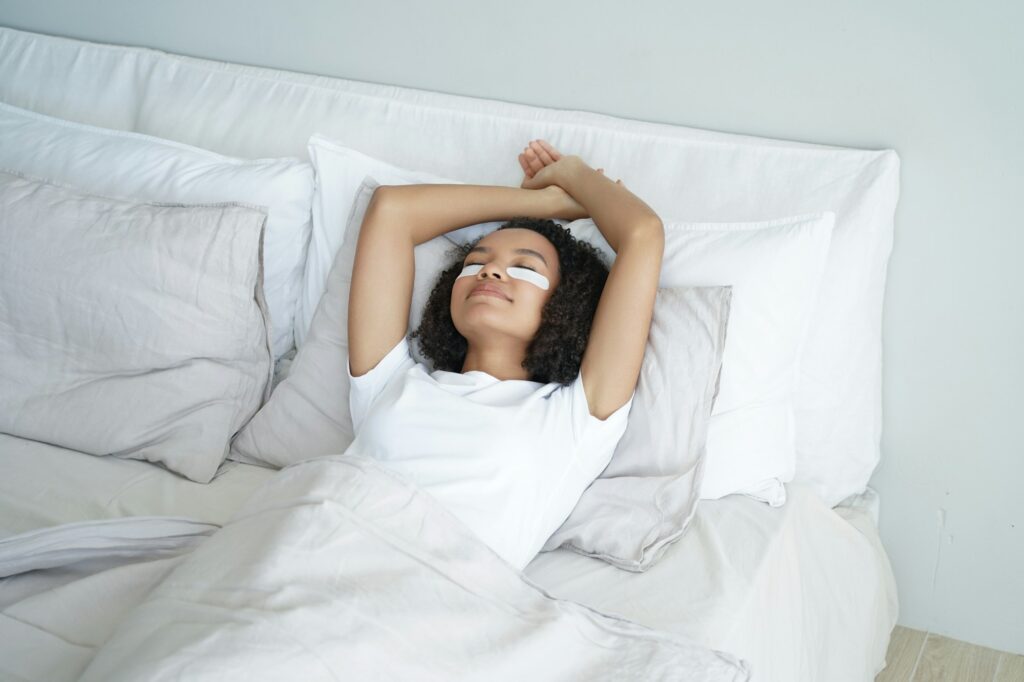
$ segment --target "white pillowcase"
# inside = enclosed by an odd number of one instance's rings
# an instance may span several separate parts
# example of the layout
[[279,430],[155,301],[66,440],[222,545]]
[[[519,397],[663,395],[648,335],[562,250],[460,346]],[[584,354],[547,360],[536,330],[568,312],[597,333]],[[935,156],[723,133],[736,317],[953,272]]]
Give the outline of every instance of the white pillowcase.
[[[722,391],[716,402],[707,443],[708,452],[700,495],[706,499],[717,499],[727,494],[742,493],[776,506],[785,503],[784,483],[793,479],[796,455],[793,416],[793,401],[800,351],[828,252],[835,216],[831,211],[758,222],[718,223],[665,222],[666,244],[659,287],[666,288],[685,286],[734,286],[729,331],[722,366]],[[317,189],[314,199],[314,224],[304,306],[323,288],[314,259],[332,258],[340,245],[362,180],[369,175],[381,184],[440,183],[463,184],[427,173],[404,170],[318,135],[310,139],[309,150],[317,172]],[[600,249],[610,265],[614,254],[591,219],[568,224],[575,237],[586,240]],[[438,237],[462,245],[499,227],[500,221],[461,228]]]
[[[707,442],[707,454],[701,488],[701,499],[715,499],[738,492],[778,507],[786,501],[784,483],[793,479],[796,461],[793,398],[799,370],[799,359],[827,257],[835,216],[831,211],[760,222],[724,223],[688,223],[664,221],[666,240],[659,287],[732,285],[733,293],[718,396],[715,402]],[[571,223],[573,233],[597,246],[610,264],[614,254],[591,219]]]
[[310,232],[313,173],[310,163],[294,158],[243,160],[151,136],[90,126],[54,118],[0,103],[0,167],[65,183],[90,193],[137,200],[188,204],[234,202],[265,206],[268,214],[264,243],[264,292],[272,324],[272,344],[276,360],[294,346],[293,328]]
[[191,206],[129,202],[81,193],[73,188],[0,171],[0,369],[0,432],[96,455],[114,455],[157,462],[199,483],[210,482],[227,453],[231,438],[256,411],[268,394],[272,365],[262,293],[260,248],[267,214],[259,207],[225,204]]
[[[317,173],[316,189],[313,199],[313,225],[302,295],[296,326],[296,340],[299,347],[304,343],[321,297],[326,289],[328,276],[342,243],[354,202],[364,178],[368,176],[381,185],[395,185],[424,183],[465,184],[458,181],[445,179],[431,174],[403,169],[369,156],[319,135],[315,135],[309,139],[308,151]],[[502,224],[496,222],[463,229],[492,229]]]

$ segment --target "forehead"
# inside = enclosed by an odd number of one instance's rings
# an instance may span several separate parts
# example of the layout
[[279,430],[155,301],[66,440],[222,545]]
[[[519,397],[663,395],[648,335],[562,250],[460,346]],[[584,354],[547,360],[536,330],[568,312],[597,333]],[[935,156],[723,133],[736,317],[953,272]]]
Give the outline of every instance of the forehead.
[[530,249],[538,252],[543,255],[548,264],[553,266],[558,260],[557,250],[546,237],[532,230],[516,228],[509,228],[501,230],[496,230],[484,237],[478,242],[477,246],[487,247],[494,252],[512,254],[517,249]]

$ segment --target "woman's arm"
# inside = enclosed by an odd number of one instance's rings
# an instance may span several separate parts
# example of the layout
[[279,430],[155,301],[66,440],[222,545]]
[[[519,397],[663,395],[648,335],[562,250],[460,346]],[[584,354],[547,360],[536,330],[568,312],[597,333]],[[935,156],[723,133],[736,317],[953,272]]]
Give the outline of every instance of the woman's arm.
[[614,251],[618,253],[624,240],[635,232],[648,233],[651,226],[661,227],[662,223],[658,215],[644,202],[630,191],[619,181],[613,181],[589,166],[578,155],[564,156],[542,140],[534,140],[520,157],[520,162],[527,176],[522,183],[523,188],[542,188],[553,184],[561,187],[580,204],[585,213],[589,215]]
[[391,213],[400,216],[394,224],[408,230],[415,246],[450,231],[470,225],[486,222],[507,220],[517,216],[548,219],[557,218],[572,220],[586,215],[578,204],[558,185],[535,189],[483,185],[431,184],[383,186],[376,190],[387,203]]
[[563,190],[556,186],[540,189],[525,189],[509,187],[441,184],[382,186],[377,188],[366,211],[357,244],[349,300],[348,334],[350,371],[353,377],[361,376],[373,368],[404,336],[408,322],[415,270],[414,247],[449,231],[469,225],[520,216],[573,219],[584,216],[579,205]]
[[610,180],[588,166],[579,157],[559,155],[551,148],[536,141],[529,147],[535,151],[520,160],[527,174],[523,187],[535,187],[557,182],[588,211],[616,255],[596,309],[580,370],[590,412],[596,418],[604,420],[628,401],[637,385],[653,314],[665,244],[664,229],[660,218],[641,200],[619,183]]

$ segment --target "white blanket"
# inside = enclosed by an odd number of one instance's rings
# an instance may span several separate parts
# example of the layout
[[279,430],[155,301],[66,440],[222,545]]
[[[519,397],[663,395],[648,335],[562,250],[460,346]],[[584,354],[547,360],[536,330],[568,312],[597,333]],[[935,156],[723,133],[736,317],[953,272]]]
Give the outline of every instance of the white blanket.
[[[15,679],[70,679],[97,680],[221,679],[225,671],[241,679],[358,679],[748,680],[747,663],[677,635],[655,631],[549,595],[504,561],[427,494],[370,459],[338,456],[307,461],[287,468],[268,481],[226,525],[190,549],[180,540],[183,554],[167,559],[168,545],[152,542],[161,559],[147,560],[137,554],[131,562],[6,604],[0,622],[0,677]],[[179,538],[209,534],[205,523],[193,528],[155,519]],[[89,562],[99,559],[96,547],[80,537],[74,541]],[[32,566],[32,547],[46,547],[36,533],[18,566]],[[111,523],[80,526],[97,529],[109,546]],[[52,553],[43,564],[55,570]],[[28,573],[4,581],[29,579]],[[67,552],[68,563],[81,558]]]

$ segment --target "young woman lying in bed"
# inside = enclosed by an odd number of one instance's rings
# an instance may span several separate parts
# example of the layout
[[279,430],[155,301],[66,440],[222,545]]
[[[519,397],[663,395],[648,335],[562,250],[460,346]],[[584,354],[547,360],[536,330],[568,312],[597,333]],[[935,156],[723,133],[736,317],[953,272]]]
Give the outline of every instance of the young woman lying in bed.
[[[526,175],[520,187],[427,184],[378,187],[367,210],[358,240],[351,285],[348,322],[351,401],[356,438],[348,452],[376,457],[425,488],[512,564],[524,567],[572,510],[583,491],[606,466],[622,433],[635,391],[652,318],[664,247],[661,219],[619,181],[612,181],[576,156],[562,155],[542,140],[534,140],[518,158]],[[435,366],[433,372],[413,359],[406,336],[414,281],[414,247],[452,230],[479,223],[505,220],[507,224],[458,250],[456,260],[442,272],[428,300],[420,326],[411,335]],[[590,216],[617,255],[609,272],[593,247],[577,240],[551,218],[574,220]]]

